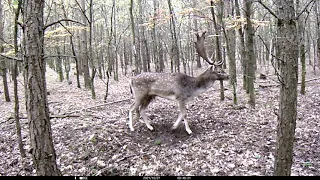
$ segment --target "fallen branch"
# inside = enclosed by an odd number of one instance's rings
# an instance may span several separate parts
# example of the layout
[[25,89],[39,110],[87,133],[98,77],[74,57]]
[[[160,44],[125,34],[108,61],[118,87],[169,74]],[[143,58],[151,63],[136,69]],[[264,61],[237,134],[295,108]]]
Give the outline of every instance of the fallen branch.
[[15,119],[13,117],[9,117],[8,119],[1,122],[0,123],[1,124],[5,123],[12,119]]
[[50,119],[58,118],[62,118],[75,117],[80,117],[80,115],[52,115],[51,114]]
[[77,110],[64,113],[63,115],[76,113],[79,112],[94,108],[95,108],[108,105],[117,103],[127,101],[128,101],[132,98],[129,98],[121,100],[105,103],[97,105],[84,108]]
[[[80,117],[80,115],[52,115],[51,114],[50,119],[58,118],[62,118],[75,117]],[[0,122],[0,124],[7,122],[12,119],[13,119],[15,118],[11,116],[9,117],[8,118],[8,119],[4,121]],[[19,121],[21,119],[29,119],[26,117],[19,117]]]
[[[305,82],[316,81],[314,80],[319,80],[320,78],[315,78],[313,79],[305,80]],[[301,84],[301,82],[298,82],[298,84]]]

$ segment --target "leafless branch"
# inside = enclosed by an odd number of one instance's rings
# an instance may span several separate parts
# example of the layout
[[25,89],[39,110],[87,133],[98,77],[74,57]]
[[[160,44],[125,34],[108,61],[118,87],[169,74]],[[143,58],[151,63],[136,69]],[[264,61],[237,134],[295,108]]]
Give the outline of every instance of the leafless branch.
[[[315,4],[316,1],[315,0],[311,0],[299,14],[297,15],[296,20],[299,19],[299,18],[306,10],[313,1]],[[313,3],[312,7],[314,5]]]
[[0,54],[0,56],[8,59],[22,62],[24,60],[21,59],[17,59],[19,58],[7,56],[3,54]]
[[63,55],[59,54],[61,55],[50,55],[42,57],[45,59],[47,58],[58,57],[65,57],[76,58],[76,56],[68,55]]
[[275,17],[277,19],[279,19],[275,13],[267,6],[260,0],[256,1],[263,6],[268,12],[269,10],[269,13]]
[[[272,57],[276,58],[278,60],[283,62],[281,59],[272,54],[272,52],[271,52],[261,36],[259,34],[258,36],[263,43],[266,48],[266,49]],[[281,81],[281,76],[276,67],[275,67],[273,62],[271,62],[273,66],[277,76],[280,83],[283,84],[282,79]]]
[[73,114],[74,113],[79,112],[90,109],[102,106],[104,106],[117,103],[127,101],[128,101],[132,98],[126,98],[128,99],[124,99],[116,101],[105,103],[97,105],[84,108],[81,108],[83,109],[73,111],[67,112],[62,115],[61,116],[69,114]]
[[48,28],[49,27],[54,25],[65,21],[77,23],[82,25],[85,26],[84,24],[78,21],[70,19],[60,19],[60,20],[50,23],[44,26],[43,30],[44,28],[44,30]]

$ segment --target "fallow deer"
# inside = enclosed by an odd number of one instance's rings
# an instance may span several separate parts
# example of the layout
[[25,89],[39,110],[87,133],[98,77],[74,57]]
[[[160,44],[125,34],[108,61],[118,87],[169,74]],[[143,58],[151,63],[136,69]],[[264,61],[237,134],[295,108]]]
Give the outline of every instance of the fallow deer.
[[146,117],[145,111],[150,103],[156,96],[176,101],[179,107],[180,113],[177,120],[173,125],[172,129],[176,129],[183,118],[187,133],[191,134],[192,132],[188,124],[187,119],[184,119],[186,112],[186,102],[204,92],[213,85],[216,80],[225,80],[229,78],[228,74],[227,74],[222,70],[221,65],[224,63],[220,60],[219,62],[212,62],[212,58],[208,58],[204,44],[205,36],[206,31],[201,34],[203,35],[196,34],[197,40],[195,43],[195,47],[199,55],[210,64],[210,67],[200,75],[196,77],[189,76],[185,74],[179,73],[152,73],[150,72],[142,73],[134,77],[130,81],[130,85],[131,91],[134,96],[134,102],[131,106],[129,112],[129,127],[131,131],[134,131],[133,124],[133,114],[136,110],[136,118],[139,119],[141,115],[148,129],[152,130],[155,129],[151,126],[147,116]]

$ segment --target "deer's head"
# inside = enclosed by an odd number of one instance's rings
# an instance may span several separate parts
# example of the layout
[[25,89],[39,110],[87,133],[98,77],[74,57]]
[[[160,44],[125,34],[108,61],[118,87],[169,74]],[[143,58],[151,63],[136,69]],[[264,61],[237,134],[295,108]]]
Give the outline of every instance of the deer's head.
[[200,37],[198,33],[196,34],[197,40],[195,43],[195,47],[199,55],[207,62],[211,65],[203,74],[204,75],[211,78],[211,79],[218,80],[225,80],[229,79],[229,75],[226,73],[225,72],[222,67],[223,63],[223,61],[222,60],[216,61],[212,61],[212,57],[210,58],[208,57],[204,43],[206,31],[205,33],[204,31]]

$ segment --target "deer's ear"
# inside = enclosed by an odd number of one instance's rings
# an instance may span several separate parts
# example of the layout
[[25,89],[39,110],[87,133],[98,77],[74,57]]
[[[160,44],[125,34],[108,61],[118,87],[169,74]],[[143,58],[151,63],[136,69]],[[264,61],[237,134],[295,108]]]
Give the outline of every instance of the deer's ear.
[[212,73],[214,70],[214,66],[210,66],[209,68]]

